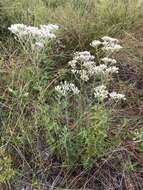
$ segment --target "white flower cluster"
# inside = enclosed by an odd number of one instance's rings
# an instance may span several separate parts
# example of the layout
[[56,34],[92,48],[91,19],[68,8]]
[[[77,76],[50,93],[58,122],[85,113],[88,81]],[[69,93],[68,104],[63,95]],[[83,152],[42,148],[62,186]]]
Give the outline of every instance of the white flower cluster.
[[71,71],[73,74],[78,74],[80,77],[80,79],[87,82],[92,76],[103,75],[107,77],[108,76],[114,73],[118,73],[118,68],[115,66],[109,66],[107,63],[115,64],[116,62],[116,60],[115,59],[107,58],[106,57],[101,60],[106,64],[104,64],[96,65],[96,62],[94,61],[95,57],[90,54],[90,52],[86,51],[82,52],[76,52],[74,55],[73,60],[68,63],[71,67],[72,68]]
[[111,53],[115,51],[118,51],[123,48],[121,47],[123,46],[119,45],[119,40],[117,39],[106,36],[105,36],[101,38],[102,40],[103,41],[95,40],[90,44],[90,45],[95,48],[101,45],[102,46],[102,50],[106,51],[107,52],[111,52]]
[[114,73],[118,73],[118,68],[116,66],[112,66],[108,67],[107,65],[103,64],[100,65],[95,67],[93,71],[94,71],[94,73],[98,74],[96,75],[100,74],[101,76],[101,74],[105,76],[107,76]]
[[116,60],[108,57],[105,57],[100,60],[103,62],[105,62],[103,63],[107,65],[110,64],[116,64],[118,62]]
[[80,91],[79,90],[73,83],[69,83],[66,81],[62,82],[61,81],[60,85],[56,86],[55,89],[59,94],[65,97],[70,93],[73,93],[75,95],[79,94]]
[[[95,72],[96,74],[99,73],[106,75],[107,79],[109,75],[113,73],[118,73],[118,68],[115,66],[111,66],[117,63],[117,61],[115,59],[109,58],[109,55],[115,51],[119,51],[123,47],[119,45],[119,40],[117,39],[106,36],[104,36],[101,41],[97,40],[94,40],[90,45],[95,48],[97,47],[101,47],[102,50],[108,53],[108,56],[101,59],[101,61],[105,64],[100,64],[100,65],[95,67],[96,72]],[[126,95],[115,92],[113,92],[109,93],[106,87],[107,86],[101,85],[94,88],[94,97],[99,99],[101,100],[105,100],[103,99],[109,98],[113,100],[126,100],[125,96]]]
[[116,100],[126,100],[126,98],[124,94],[121,94],[116,92],[112,92],[109,94],[111,99]]
[[104,99],[108,97],[108,92],[106,86],[102,85],[99,85],[101,86],[96,86],[98,87],[94,88],[94,97],[100,99]]
[[91,52],[85,51],[81,52],[78,52],[74,53],[74,56],[72,61],[68,61],[70,62],[68,63],[71,67],[71,69],[72,67],[71,72],[75,74],[79,74],[81,79],[84,81],[88,81],[90,76],[89,76],[93,67],[95,66],[95,64],[94,59],[96,58],[89,53]]
[[23,37],[32,36],[34,38],[54,38],[57,36],[52,32],[54,32],[59,29],[59,26],[57,25],[52,24],[44,25],[40,25],[40,28],[31,26],[29,26],[22,24],[12,24],[14,25],[10,25],[12,26],[8,28],[10,31],[19,37]]
[[[118,73],[118,67],[114,66],[117,62],[115,59],[109,57],[110,53],[107,57],[102,58],[98,65],[96,64],[95,60],[95,56],[91,55],[92,54],[88,51],[85,51],[81,52],[75,52],[72,60],[68,62],[68,64],[71,68],[71,72],[78,78],[78,76],[81,80],[86,82],[90,79],[95,76],[95,77],[98,76],[98,81],[99,83],[99,78],[102,84],[103,85],[98,86],[94,89],[94,97],[98,99],[99,100],[103,100],[107,98],[113,100],[117,101],[120,100],[126,100],[125,96],[124,94],[120,94],[116,92],[108,92],[107,88],[103,84],[103,80],[104,82],[103,78],[107,80],[113,73]],[[96,40],[91,43],[92,46],[95,47],[101,46],[102,49],[107,51],[110,50],[110,52],[121,49],[122,48],[118,43],[120,42],[116,39],[112,38],[106,36],[102,38],[102,41]],[[73,94],[79,94],[79,89],[72,83],[67,83],[66,81],[55,87],[55,90],[64,96],[67,96],[68,92],[73,92]],[[99,76],[101,77],[100,79]]]
[[54,24],[42,25],[40,25],[40,27],[29,26],[22,24],[15,24],[11,25],[11,27],[7,28],[20,39],[29,40],[33,40],[36,42],[34,43],[35,47],[36,47],[40,49],[44,47],[44,41],[48,39],[52,39],[57,37],[56,36],[54,33],[55,32],[59,29],[59,26]]
[[95,57],[91,55],[89,51],[85,51],[81,52],[75,52],[74,55],[74,60],[84,62],[90,61],[94,60]]
[[98,99],[103,100],[107,98],[109,98],[113,100],[126,100],[125,96],[126,95],[115,92],[113,92],[109,93],[106,87],[107,86],[101,85],[99,87],[98,85],[95,89],[94,87],[94,97]]

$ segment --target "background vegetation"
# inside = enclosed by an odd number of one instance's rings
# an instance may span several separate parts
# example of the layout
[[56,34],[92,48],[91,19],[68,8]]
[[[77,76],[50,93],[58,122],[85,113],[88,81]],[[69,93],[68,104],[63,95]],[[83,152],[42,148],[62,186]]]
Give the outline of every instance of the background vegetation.
[[[142,171],[143,163],[143,131],[142,127],[143,121],[143,59],[142,55],[143,47],[142,9],[141,2],[136,0],[37,0],[5,0],[0,2],[0,94],[0,189],[32,190],[37,189],[42,190],[59,188],[84,189],[88,188],[95,189],[116,189],[139,190],[143,189],[143,175]],[[69,100],[68,105],[57,103],[54,87],[63,79],[70,80],[71,76],[66,75],[67,67],[67,63],[72,57],[73,52],[77,51],[90,50],[94,55],[95,53],[89,44],[93,39],[98,39],[104,35],[108,35],[120,39],[124,49],[121,53],[113,55],[118,59],[119,73],[110,84],[111,90],[113,87],[119,91],[123,91],[126,95],[127,101],[116,105],[106,110],[100,105],[97,112],[95,107],[90,108],[85,108],[83,104],[79,104],[79,99]],[[23,23],[29,25],[39,26],[40,24],[55,23],[61,26],[61,30],[57,33],[57,40],[49,46],[45,48],[45,52],[40,60],[38,67],[34,63],[34,55],[30,51],[28,55],[7,29],[10,25],[16,23]],[[68,112],[69,122],[65,121],[67,117],[65,107]],[[91,127],[85,129],[85,125]]]

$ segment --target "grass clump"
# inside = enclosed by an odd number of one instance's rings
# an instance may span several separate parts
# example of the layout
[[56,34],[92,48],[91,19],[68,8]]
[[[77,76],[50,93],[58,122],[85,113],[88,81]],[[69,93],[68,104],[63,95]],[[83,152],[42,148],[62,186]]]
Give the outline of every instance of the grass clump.
[[126,29],[132,29],[139,17],[140,13],[141,13],[136,1],[116,1],[108,0],[98,1],[94,0],[90,1],[74,1],[68,1],[62,6],[57,7],[50,15],[50,21],[57,23],[57,22],[62,25],[64,29],[64,34],[63,32],[64,39],[67,39],[67,44],[69,44],[68,48],[74,45],[73,49],[74,48],[86,48],[91,40],[96,37],[100,37],[104,35],[110,35],[115,36],[123,34]]
[[67,42],[68,48],[82,48],[86,48],[90,41],[94,38],[100,37],[104,35],[117,35],[122,34],[127,29],[132,29],[134,26],[141,13],[141,10],[136,0],[127,0],[126,2],[123,0],[119,1],[109,0],[103,0],[99,1],[95,0],[87,1],[72,0],[72,1],[67,0],[59,1],[47,1],[37,0],[32,2],[27,1],[15,1],[8,0],[1,3],[1,15],[2,23],[1,30],[6,31],[7,27],[11,24],[18,23],[22,23],[32,25],[37,25],[50,22],[59,24],[63,27],[63,31],[62,35]]

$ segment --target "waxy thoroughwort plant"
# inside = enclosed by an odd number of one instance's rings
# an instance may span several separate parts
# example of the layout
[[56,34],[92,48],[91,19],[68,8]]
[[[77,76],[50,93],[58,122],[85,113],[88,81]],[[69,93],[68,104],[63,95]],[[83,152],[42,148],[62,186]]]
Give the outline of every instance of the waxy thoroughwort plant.
[[54,24],[42,25],[40,25],[40,27],[29,26],[22,24],[14,24],[10,26],[12,27],[7,28],[20,40],[25,41],[32,41],[33,45],[33,47],[41,49],[43,48],[46,41],[57,37],[56,36],[54,33],[59,29],[59,26]]
[[[110,127],[110,123],[112,107],[113,104],[106,106],[106,102],[112,102],[116,103],[120,101],[125,101],[126,99],[125,95],[114,91],[108,90],[108,86],[110,85],[110,81],[113,80],[113,75],[119,74],[119,69],[117,66],[117,61],[113,57],[113,53],[119,51],[123,47],[119,44],[119,40],[106,36],[100,39],[102,41],[96,40],[89,44],[98,50],[95,55],[91,55],[90,51],[75,52],[72,60],[68,62],[69,69],[67,75],[71,77],[71,82],[62,82],[57,86],[55,88],[56,92],[66,98],[63,99],[59,98],[61,112],[62,112],[64,116],[66,121],[74,120],[73,126],[76,126],[74,130],[71,131],[68,127],[70,126],[70,122],[65,123],[67,130],[64,130],[64,136],[70,136],[69,140],[69,146],[68,144],[64,150],[64,144],[62,140],[60,149],[63,149],[63,153],[68,154],[68,159],[65,159],[61,156],[65,162],[69,164],[73,164],[77,160],[81,163],[86,167],[92,166],[94,162],[94,158],[105,154],[112,147],[114,143],[111,143],[108,138],[108,131]],[[72,101],[76,101],[76,110],[74,107],[72,111],[69,108]],[[97,52],[102,54],[104,57],[97,55]],[[74,118],[71,116],[75,111]],[[74,99],[76,94],[76,100]],[[73,100],[72,95],[74,95]],[[97,57],[101,57],[100,59]]]
[[[106,36],[105,36],[99,40],[95,40],[90,44],[95,50],[95,55],[93,55],[88,51],[75,52],[71,61],[69,61],[67,65],[68,69],[65,71],[65,75],[60,79],[60,74],[58,78],[58,83],[54,81],[53,89],[54,102],[49,103],[42,101],[46,105],[46,109],[40,109],[40,115],[35,115],[36,123],[45,127],[46,134],[49,151],[68,166],[78,164],[82,165],[85,167],[91,167],[96,159],[102,156],[116,145],[116,140],[111,142],[108,136],[108,131],[110,127],[112,107],[114,105],[109,103],[111,102],[116,103],[120,101],[125,101],[126,99],[125,95],[109,89],[110,81],[113,80],[113,75],[115,76],[119,73],[119,69],[117,66],[117,62],[113,57],[113,53],[122,49],[122,47],[119,43],[119,40]],[[29,43],[29,49],[27,50],[38,52],[38,57],[37,62],[40,62],[39,58],[44,50],[47,43],[56,38],[55,32],[59,29],[59,26],[51,24],[46,25],[42,25],[39,27],[27,26],[23,24],[14,24],[9,29],[16,37],[25,48]],[[46,113],[46,117],[42,116]],[[40,95],[42,92],[42,88],[41,90]]]

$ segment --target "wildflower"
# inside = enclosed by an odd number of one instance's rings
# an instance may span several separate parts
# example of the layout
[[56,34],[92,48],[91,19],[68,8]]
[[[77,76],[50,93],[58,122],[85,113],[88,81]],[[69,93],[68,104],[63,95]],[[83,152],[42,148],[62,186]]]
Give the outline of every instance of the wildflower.
[[91,55],[89,51],[85,51],[81,52],[75,52],[74,54],[75,56],[80,55],[90,56]]
[[110,44],[103,45],[105,46],[101,49],[108,52],[120,51],[119,50],[123,48],[121,45],[112,43]]
[[30,35],[35,36],[36,34],[37,36],[39,31],[37,27],[27,26],[23,24],[12,24],[14,25],[10,25],[12,26],[8,28],[11,32],[19,37],[24,37]]
[[86,69],[91,69],[95,66],[95,62],[93,61],[87,61],[83,63],[83,67],[88,68]]
[[21,32],[22,35],[24,31],[25,33],[26,27],[26,25],[22,24],[12,24],[14,25],[10,25],[12,26],[7,28],[12,32],[12,33],[17,35]]
[[88,81],[89,79],[88,72],[86,70],[82,70],[78,73],[80,73],[80,78],[84,81]]
[[103,43],[103,47],[102,50],[109,52],[120,51],[118,50],[122,49],[122,46],[118,44],[119,42],[119,40],[117,39],[106,36],[105,35],[102,39],[103,41],[102,45]]
[[116,100],[126,100],[126,98],[124,94],[122,94],[115,92],[111,92],[109,95],[111,99]]
[[119,43],[119,40],[114,38],[112,38],[108,36],[104,36],[103,38],[102,36],[102,40],[105,42],[114,43]]
[[107,70],[107,65],[103,64],[100,65],[95,67],[94,66],[93,72],[94,70],[94,73],[98,75],[105,74],[106,68]]
[[59,28],[57,27],[53,25],[53,27],[50,23],[49,25],[41,25],[39,30],[41,34],[41,37],[44,38],[48,38],[53,39],[51,38],[56,38],[56,35],[52,32],[54,32]]
[[36,49],[40,50],[44,48],[44,43],[40,42],[36,42],[34,46],[35,46]]
[[71,60],[73,61],[69,61],[68,64],[74,69],[76,66],[77,60]]
[[43,30],[50,32],[54,32],[58,30],[59,28],[59,26],[55,24],[50,24],[46,25],[40,25],[40,29]]
[[112,38],[108,36],[103,36],[105,37],[100,38],[104,41],[102,42],[98,40],[94,40],[93,43],[92,41],[90,45],[93,47],[99,47],[97,46],[102,45],[102,50],[105,51],[110,52],[119,51],[122,47],[123,46],[119,45],[119,40],[114,38]]
[[111,63],[112,64],[116,64],[118,62],[116,60],[111,58],[105,57],[100,60],[106,64]]
[[79,90],[73,83],[70,83],[70,89],[73,93],[75,95],[79,94],[80,91]]
[[94,88],[94,97],[99,99],[104,100],[106,98],[108,98],[109,91],[108,93],[106,86],[102,85],[99,85],[101,86],[96,86],[98,87]]
[[[95,61],[94,60],[94,56],[91,55],[90,52],[86,51],[82,52],[76,52],[74,55],[73,60],[68,62],[68,63],[71,67],[72,68],[71,71],[73,74],[78,74],[81,80],[85,81],[87,82],[90,78],[91,77],[97,75],[102,75],[106,76],[110,74],[117,73],[118,73],[118,68],[114,66],[109,66],[106,64],[101,64],[97,66]],[[105,56],[105,58],[101,60],[107,63],[107,62],[116,63],[116,61],[115,59],[107,58]]]
[[109,74],[118,73],[119,68],[114,66],[110,66],[112,67],[107,68],[105,72],[105,74]]
[[89,51],[84,51],[82,52],[75,52],[74,55],[73,60],[68,62],[68,63],[71,67],[72,68],[71,71],[73,74],[78,74],[81,80],[86,81],[88,81],[91,74],[93,70],[93,69],[96,65],[94,61],[93,61],[95,57],[91,55]]
[[96,66],[94,67],[92,71],[94,73],[92,74],[101,75],[105,75],[105,76],[110,74],[117,73],[118,73],[118,67],[112,66],[108,67],[108,66],[104,64],[100,64],[102,65]]
[[63,84],[61,81],[60,85],[56,86],[55,89],[60,95],[61,93],[61,95],[66,97],[69,93],[73,93],[75,95],[79,94],[80,91],[79,90],[73,83],[69,83],[66,81],[65,80]]
[[94,89],[94,97],[97,98],[101,99],[102,100],[109,97],[110,99],[115,100],[126,100],[126,98],[124,94],[116,93],[118,92],[113,92],[109,93],[107,90],[106,86],[102,85],[100,86],[99,86],[95,88]]
[[75,69],[71,69],[71,72],[74,74],[78,74],[79,72],[79,71]]
[[82,52],[76,52],[74,55],[74,56],[73,60],[82,61],[80,62],[90,61],[94,60],[95,57],[90,54],[90,52],[86,51]]
[[102,44],[102,42],[98,40],[95,40],[91,42],[90,45],[95,48],[96,47],[97,47]]
[[39,43],[39,41],[49,39],[56,38],[56,35],[53,33],[56,32],[59,28],[59,26],[57,25],[51,24],[45,25],[41,25],[40,28],[32,26],[28,26],[23,24],[15,24],[11,25],[12,26],[8,28],[8,29],[19,38],[21,39],[25,39],[27,40],[27,39],[36,41],[36,43]]

